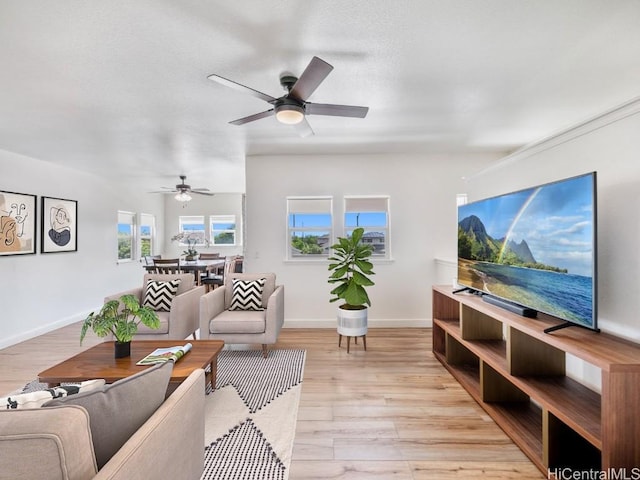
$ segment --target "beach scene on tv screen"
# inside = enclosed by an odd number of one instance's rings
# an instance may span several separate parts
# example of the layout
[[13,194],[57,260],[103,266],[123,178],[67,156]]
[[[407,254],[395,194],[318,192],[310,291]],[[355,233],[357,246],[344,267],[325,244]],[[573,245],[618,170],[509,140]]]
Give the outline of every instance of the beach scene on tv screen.
[[595,206],[593,176],[586,175],[562,181],[458,206],[458,283],[534,309],[562,319],[594,328],[594,210]]

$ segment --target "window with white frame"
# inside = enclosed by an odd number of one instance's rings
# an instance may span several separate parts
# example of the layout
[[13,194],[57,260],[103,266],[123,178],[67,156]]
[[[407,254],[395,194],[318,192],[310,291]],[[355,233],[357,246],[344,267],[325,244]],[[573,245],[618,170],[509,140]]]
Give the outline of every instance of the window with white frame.
[[204,216],[179,216],[179,233],[183,234],[179,241],[179,245],[192,247],[193,246],[202,246],[206,244],[206,235],[205,220]]
[[140,255],[141,257],[154,255],[155,231],[155,215],[141,213],[140,216],[139,240],[140,246]]
[[317,258],[324,258],[328,256],[332,239],[332,227],[333,223],[332,212],[332,197],[287,197],[287,227],[288,249],[287,258],[292,259]]
[[134,259],[135,255],[135,235],[136,217],[135,213],[122,211],[118,211],[117,235],[118,243],[118,261],[130,261]]
[[374,257],[390,258],[389,237],[389,196],[347,196],[344,198],[345,204],[344,228],[346,237],[350,237],[354,229],[360,227],[364,228],[364,234],[361,241],[372,246]]
[[236,215],[212,215],[208,218],[210,219],[210,237],[212,245],[237,245],[237,232]]

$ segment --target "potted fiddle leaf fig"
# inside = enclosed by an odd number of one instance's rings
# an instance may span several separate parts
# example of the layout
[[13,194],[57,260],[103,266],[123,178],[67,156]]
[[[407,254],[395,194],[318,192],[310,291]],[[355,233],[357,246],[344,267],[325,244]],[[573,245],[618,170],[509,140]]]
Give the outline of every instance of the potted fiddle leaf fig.
[[374,275],[373,265],[369,260],[373,252],[373,246],[361,243],[364,232],[364,228],[355,228],[349,238],[338,237],[338,242],[330,247],[333,253],[329,258],[330,263],[328,268],[331,273],[328,282],[336,285],[331,291],[330,303],[340,300],[345,302],[338,307],[338,332],[340,336],[344,335],[350,337],[366,336],[367,330],[367,308],[371,304],[366,288],[375,284],[368,276]]
[[137,332],[140,323],[150,328],[156,329],[160,327],[160,321],[155,311],[147,306],[141,306],[138,299],[133,295],[122,295],[119,300],[114,299],[105,303],[98,313],[91,312],[82,325],[80,339],[81,344],[89,328],[93,330],[98,337],[105,337],[112,333],[115,339],[115,354],[116,358],[126,357],[130,355],[130,343]]

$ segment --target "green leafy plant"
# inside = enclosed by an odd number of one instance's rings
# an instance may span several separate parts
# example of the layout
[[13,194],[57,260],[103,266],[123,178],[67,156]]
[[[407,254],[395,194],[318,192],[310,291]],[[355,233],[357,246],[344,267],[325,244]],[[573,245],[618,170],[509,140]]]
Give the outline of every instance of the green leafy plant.
[[145,306],[141,306],[137,298],[132,295],[122,295],[119,300],[111,300],[105,303],[98,313],[91,312],[82,325],[80,340],[81,345],[89,327],[100,337],[104,337],[112,333],[116,340],[121,343],[130,342],[137,332],[140,323],[151,328],[156,329],[161,325],[158,317],[154,310]]
[[332,284],[337,284],[330,293],[335,296],[329,302],[334,302],[340,299],[346,301],[342,308],[349,309],[359,309],[366,308],[365,305],[372,306],[365,287],[373,286],[374,282],[367,276],[374,275],[373,266],[369,259],[373,252],[372,246],[360,243],[364,233],[363,227],[354,229],[350,238],[338,237],[338,242],[330,247],[333,251],[333,255],[329,257],[330,264],[328,268],[332,273],[327,281]]

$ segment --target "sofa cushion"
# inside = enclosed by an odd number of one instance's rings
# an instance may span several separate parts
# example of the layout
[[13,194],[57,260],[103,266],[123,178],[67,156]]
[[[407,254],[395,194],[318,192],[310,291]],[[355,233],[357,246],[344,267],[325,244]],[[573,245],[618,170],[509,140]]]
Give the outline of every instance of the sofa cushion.
[[170,311],[171,303],[176,295],[181,281],[180,278],[168,281],[148,280],[145,289],[143,300],[143,305],[158,311]]
[[266,308],[270,296],[274,293],[276,286],[276,277],[274,273],[230,273],[226,275],[225,284],[225,309],[229,309],[233,293],[233,279],[254,280],[264,278],[265,282],[262,294],[262,307]]
[[143,371],[96,390],[59,399],[50,400],[43,407],[63,405],[78,405],[83,407],[89,412],[91,430],[97,465],[101,469],[108,461],[121,447],[146,421],[156,410],[163,403],[173,368],[173,362],[168,362],[150,367]]
[[9,410],[0,411],[0,477],[15,480],[48,479],[85,480],[94,477],[97,471],[87,410],[80,407],[71,405],[62,407]]
[[226,310],[212,319],[209,325],[210,333],[230,333],[257,334],[265,332],[266,318],[266,310],[254,311],[236,311]]
[[77,384],[69,384],[37,391],[24,393],[10,394],[5,397],[0,397],[0,409],[17,409],[38,408],[48,401],[57,398],[66,397],[66,396],[83,392],[102,387],[105,383],[105,379],[87,380]]
[[264,288],[265,280],[264,278],[253,280],[244,280],[236,278],[232,279],[233,285],[233,290],[231,302],[229,310],[247,310],[252,311],[259,310],[263,310],[262,301],[262,296]]

